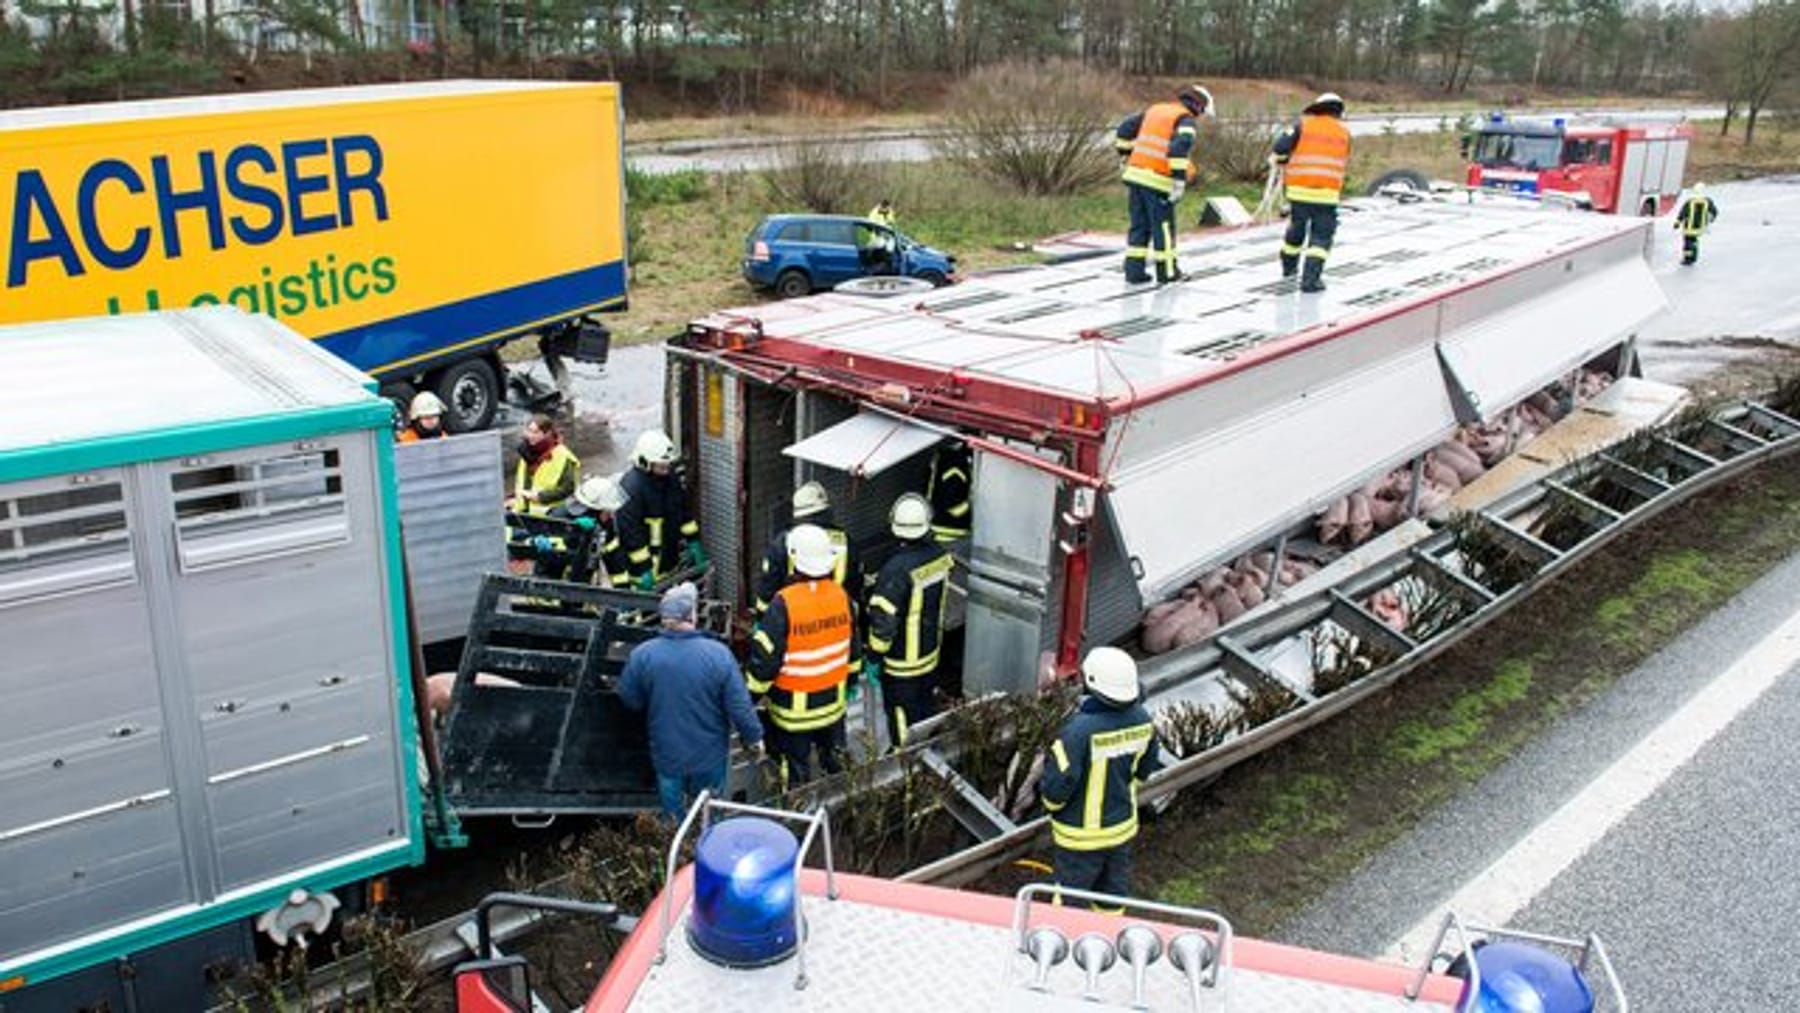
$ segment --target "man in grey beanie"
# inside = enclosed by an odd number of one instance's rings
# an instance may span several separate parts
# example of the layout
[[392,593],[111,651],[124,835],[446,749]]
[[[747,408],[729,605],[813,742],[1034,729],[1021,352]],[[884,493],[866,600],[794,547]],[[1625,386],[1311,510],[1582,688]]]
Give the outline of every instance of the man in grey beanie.
[[682,583],[665,592],[658,607],[662,625],[658,637],[635,646],[625,666],[618,690],[622,702],[632,710],[647,712],[649,739],[663,813],[678,821],[703,789],[723,796],[727,782],[731,730],[734,725],[742,742],[761,756],[763,733],[737,663],[725,645],[695,628],[698,593],[693,583]]

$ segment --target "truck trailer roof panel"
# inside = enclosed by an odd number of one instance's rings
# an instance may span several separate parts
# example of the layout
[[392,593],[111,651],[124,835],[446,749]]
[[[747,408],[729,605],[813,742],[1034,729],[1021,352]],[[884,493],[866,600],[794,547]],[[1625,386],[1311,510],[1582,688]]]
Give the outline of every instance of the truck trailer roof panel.
[[870,357],[907,365],[957,369],[967,375],[1085,402],[1104,400],[1124,407],[1238,371],[1249,361],[1280,355],[1318,339],[1336,337],[1411,307],[1419,307],[1591,246],[1641,232],[1645,224],[1632,218],[1518,209],[1507,204],[1405,204],[1377,200],[1348,202],[1327,275],[1331,289],[1318,297],[1296,298],[1292,281],[1280,277],[1275,258],[1281,227],[1278,223],[1201,236],[1181,243],[1182,282],[1160,287],[1126,285],[1119,257],[1107,256],[983,275],[920,298],[871,298],[839,294],[716,313],[697,322],[699,330],[741,330],[758,320],[765,335],[804,343],[816,352],[856,354],[857,370],[872,369]]
[[[107,438],[220,424],[309,410],[381,405],[368,378],[270,319],[225,306],[152,314],[90,318],[0,327],[0,398],[8,407],[0,416],[0,454]],[[72,402],[68,395],[70,380],[79,377],[82,396]]]

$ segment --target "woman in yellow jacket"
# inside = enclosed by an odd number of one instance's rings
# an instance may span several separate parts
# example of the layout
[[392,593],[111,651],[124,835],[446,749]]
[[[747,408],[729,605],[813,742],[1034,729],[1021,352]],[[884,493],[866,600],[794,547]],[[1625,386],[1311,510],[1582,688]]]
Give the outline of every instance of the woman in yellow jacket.
[[519,513],[543,515],[570,498],[580,481],[580,461],[564,444],[556,422],[547,415],[537,414],[526,425],[517,448],[519,459],[515,472],[514,493],[511,509]]

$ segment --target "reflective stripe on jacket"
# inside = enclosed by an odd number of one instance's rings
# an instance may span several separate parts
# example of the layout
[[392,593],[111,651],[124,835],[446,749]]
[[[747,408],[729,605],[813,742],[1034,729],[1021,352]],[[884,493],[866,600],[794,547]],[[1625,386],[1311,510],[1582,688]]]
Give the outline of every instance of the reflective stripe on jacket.
[[1338,204],[1344,183],[1351,147],[1351,135],[1348,127],[1337,116],[1307,115],[1302,117],[1292,149],[1285,161],[1285,191],[1288,201],[1321,204]]
[[1141,703],[1120,707],[1088,695],[1052,744],[1041,781],[1041,797],[1051,817],[1054,844],[1070,850],[1087,851],[1116,847],[1129,843],[1138,834],[1137,784],[1161,768],[1153,720]]
[[950,576],[955,564],[952,556],[934,541],[918,539],[902,542],[882,566],[867,608],[868,646],[871,653],[882,658],[883,669],[888,675],[905,678],[932,674],[939,661]]
[[856,649],[848,597],[835,580],[798,580],[779,591],[752,633],[749,685],[752,694],[768,694],[770,714],[776,725],[786,731],[803,732],[827,726],[845,717],[846,683]]
[[[756,614],[766,611],[775,594],[792,579],[794,573],[785,542],[790,529],[782,529],[773,536],[766,547],[755,584],[752,605]],[[824,529],[837,552],[833,577],[855,603],[862,592],[862,574],[854,557],[855,553],[846,532],[826,518],[814,517],[805,520]]]
[[926,497],[932,509],[932,531],[939,542],[954,541],[970,534],[972,519],[972,453],[966,443],[956,441],[938,449],[934,456]]
[[634,466],[622,478],[620,484],[627,499],[616,515],[617,527],[633,578],[647,572],[657,579],[679,568],[681,543],[699,538],[699,524],[689,515],[686,491],[675,474],[658,476]]
[[1697,236],[1703,233],[1717,216],[1717,207],[1710,197],[1700,196],[1690,196],[1677,213],[1677,217],[1680,230],[1684,236]]
[[[1145,186],[1163,193],[1171,193],[1173,178],[1191,179],[1190,156],[1197,130],[1192,114],[1181,103],[1170,101],[1151,106],[1143,113],[1131,138],[1131,147],[1122,176],[1124,182]],[[1130,124],[1129,119],[1119,130],[1121,140]]]
[[[533,468],[522,456],[516,465],[514,490],[517,510],[525,514],[544,515],[568,498],[580,481],[580,461],[564,444],[556,443]],[[540,500],[528,500],[521,494],[528,489],[540,495]]]

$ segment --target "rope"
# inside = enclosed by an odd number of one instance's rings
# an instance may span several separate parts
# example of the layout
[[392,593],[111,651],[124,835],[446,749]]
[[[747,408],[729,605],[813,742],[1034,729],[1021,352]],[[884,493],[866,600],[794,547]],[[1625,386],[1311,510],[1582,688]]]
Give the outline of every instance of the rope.
[[1252,217],[1255,222],[1265,223],[1274,220],[1278,200],[1283,190],[1284,170],[1280,163],[1270,157],[1262,195]]

